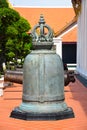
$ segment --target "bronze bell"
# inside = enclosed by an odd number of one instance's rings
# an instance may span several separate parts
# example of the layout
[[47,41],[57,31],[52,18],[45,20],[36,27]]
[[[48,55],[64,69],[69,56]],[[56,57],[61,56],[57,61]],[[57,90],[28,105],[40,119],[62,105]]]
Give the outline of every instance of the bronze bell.
[[[53,50],[51,50],[53,43],[53,33],[51,28],[45,23],[43,15],[41,15],[38,23],[34,28],[32,31],[32,35],[33,41],[32,43],[34,47],[34,49],[30,54],[26,56],[24,63],[23,70],[23,91],[22,102],[20,106],[15,108],[11,113],[11,117],[20,119],[29,120],[56,120],[69,118],[74,117],[74,114],[72,108],[68,107],[66,103],[65,104],[64,87],[64,73],[63,64],[61,59],[59,55]],[[40,33],[38,34],[36,30],[38,28],[40,28]],[[49,30],[48,31],[46,34],[45,29],[45,28]]]

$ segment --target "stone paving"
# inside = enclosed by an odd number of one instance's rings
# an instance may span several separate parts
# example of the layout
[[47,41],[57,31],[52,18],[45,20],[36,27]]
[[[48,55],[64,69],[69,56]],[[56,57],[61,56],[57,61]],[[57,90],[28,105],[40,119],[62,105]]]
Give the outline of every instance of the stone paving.
[[69,86],[65,87],[65,101],[66,101],[68,106],[73,108],[74,114],[75,114],[75,118],[66,119],[62,120],[52,121],[28,121],[22,120],[11,118],[9,117],[11,112],[14,108],[14,107],[19,106],[22,100],[22,85],[18,84],[14,84],[11,86],[6,87],[6,89],[4,89],[4,95],[0,97],[0,130],[87,130],[87,88],[83,86],[83,85],[77,78],[75,83],[70,83]]

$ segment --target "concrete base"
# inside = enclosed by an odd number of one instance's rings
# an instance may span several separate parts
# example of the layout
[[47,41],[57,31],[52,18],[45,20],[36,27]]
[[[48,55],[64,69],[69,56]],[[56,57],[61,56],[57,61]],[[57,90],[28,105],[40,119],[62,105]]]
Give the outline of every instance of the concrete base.
[[25,112],[20,110],[19,107],[16,107],[11,113],[10,117],[24,120],[59,120],[71,118],[74,118],[74,114],[72,108],[68,107],[67,110],[62,111],[55,113],[39,113]]

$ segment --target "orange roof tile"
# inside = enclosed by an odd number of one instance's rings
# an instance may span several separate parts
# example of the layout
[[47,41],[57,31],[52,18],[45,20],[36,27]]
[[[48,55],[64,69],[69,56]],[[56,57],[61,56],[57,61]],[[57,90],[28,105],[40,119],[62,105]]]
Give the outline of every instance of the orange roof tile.
[[63,42],[76,42],[77,40],[77,27],[75,27],[75,28],[63,36],[62,39]]
[[61,29],[59,30],[55,33],[54,34],[55,38],[56,37],[60,36],[61,37],[63,42],[76,42],[77,40],[77,25],[76,27],[77,23],[77,17],[75,16],[72,20]]
[[[29,8],[19,7],[15,7],[14,9],[19,12],[21,16],[22,16],[28,20],[31,26],[32,29],[33,27],[33,26],[37,24],[39,20],[40,14],[43,14],[46,22],[53,30],[54,32],[55,33],[62,29],[62,28],[68,24],[69,24],[70,21],[74,18],[75,14],[74,9],[72,8]],[[71,32],[69,32],[71,33],[64,36],[63,41],[65,40],[68,41],[76,41],[76,30],[75,30]],[[70,34],[72,33],[72,35]],[[68,37],[69,36],[71,37]]]
[[66,31],[70,29],[74,26],[76,25],[77,21],[77,17],[75,16],[70,22],[66,24],[63,28],[59,30],[55,33],[54,34],[55,38],[56,37],[60,35]]
[[43,13],[46,23],[50,25],[52,29],[56,32],[57,31],[66,25],[66,23],[70,23],[68,22],[72,20],[75,15],[73,8],[29,8],[15,7],[15,10],[19,12],[21,16],[25,17],[29,22],[31,25],[32,28],[35,24],[37,24],[41,13],[42,15]]

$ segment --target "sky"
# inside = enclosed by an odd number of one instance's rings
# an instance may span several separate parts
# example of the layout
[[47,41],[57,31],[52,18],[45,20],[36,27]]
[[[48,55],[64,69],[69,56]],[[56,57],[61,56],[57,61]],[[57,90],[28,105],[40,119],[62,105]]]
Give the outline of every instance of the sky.
[[28,6],[41,7],[72,7],[72,5],[71,0],[8,0],[10,1],[12,5],[17,6]]

